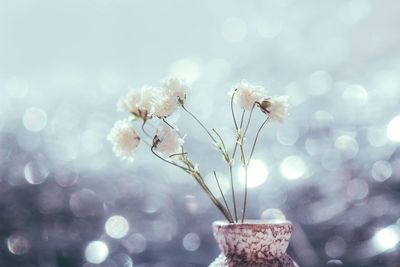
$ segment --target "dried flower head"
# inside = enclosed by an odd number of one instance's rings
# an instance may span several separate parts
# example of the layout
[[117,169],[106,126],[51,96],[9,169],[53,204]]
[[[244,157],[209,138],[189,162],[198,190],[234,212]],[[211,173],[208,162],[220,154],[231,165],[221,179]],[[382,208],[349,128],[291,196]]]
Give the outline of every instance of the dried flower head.
[[234,97],[234,103],[238,105],[242,108],[247,110],[251,110],[254,104],[262,99],[265,89],[261,86],[259,86],[253,85],[244,80],[242,80],[242,81],[233,86],[231,91],[229,95]]
[[113,147],[113,151],[117,157],[127,160],[132,161],[134,160],[134,154],[140,142],[140,138],[132,125],[126,118],[125,120],[121,120],[116,122],[107,137],[107,139],[112,143]]
[[151,118],[151,111],[153,103],[157,96],[158,92],[156,88],[146,85],[139,90],[134,90],[130,91],[127,95],[120,98],[117,104],[117,111],[127,112],[131,113],[134,117],[138,119],[147,120]]
[[176,99],[172,97],[168,96],[164,96],[160,95],[159,99],[155,100],[152,107],[151,111],[151,115],[153,116],[157,116],[159,118],[165,118],[171,115],[176,109],[178,105]]
[[164,124],[160,124],[160,125],[157,130],[156,134],[153,140],[153,145],[156,151],[160,153],[163,157],[168,157],[172,155],[180,152],[181,146],[182,146],[184,142],[183,138],[181,138],[176,130]]
[[165,96],[169,96],[175,100],[177,104],[182,104],[185,102],[186,98],[187,91],[191,88],[190,87],[187,82],[183,80],[178,78],[171,77],[169,78],[163,79],[161,82],[161,87],[164,92]]
[[287,112],[288,106],[288,96],[284,95],[284,96],[273,97],[271,98],[265,99],[261,101],[259,106],[261,110],[262,111],[270,116],[271,120],[276,121],[282,122],[287,115],[288,111]]

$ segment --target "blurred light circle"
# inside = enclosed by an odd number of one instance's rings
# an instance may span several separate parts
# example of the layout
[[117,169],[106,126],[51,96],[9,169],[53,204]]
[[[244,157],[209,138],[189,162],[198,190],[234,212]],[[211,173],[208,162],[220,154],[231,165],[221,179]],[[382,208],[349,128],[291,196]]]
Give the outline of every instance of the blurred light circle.
[[389,123],[386,130],[387,136],[390,140],[396,142],[400,142],[400,115],[398,115],[392,119]]
[[332,86],[332,79],[329,73],[325,71],[320,70],[313,73],[309,76],[308,85],[308,92],[313,95],[321,95],[326,93],[331,90]]
[[327,128],[331,127],[334,121],[334,118],[332,114],[324,110],[319,110],[314,113],[314,117],[315,121],[314,121],[312,126],[315,128]]
[[138,233],[136,233],[131,235],[128,238],[122,242],[123,246],[130,252],[128,253],[133,253],[137,254],[143,252],[146,248],[147,243],[145,238],[142,234]]
[[383,251],[394,248],[397,244],[399,242],[400,236],[399,227],[394,225],[391,225],[376,232],[376,233],[373,238],[373,243],[378,251]]
[[155,213],[160,210],[164,203],[163,204],[163,200],[158,197],[154,196],[148,196],[144,201],[144,202],[141,208],[142,210],[143,211],[147,213]]
[[62,187],[69,187],[75,184],[79,178],[79,175],[76,170],[72,169],[67,168],[69,167],[63,167],[65,168],[61,168],[57,169],[54,176],[57,183],[59,185]]
[[355,178],[355,179],[350,180],[347,186],[347,193],[350,198],[356,200],[360,200],[366,197],[369,191],[369,187],[367,182],[364,180],[359,178]]
[[[254,188],[259,186],[265,182],[268,177],[269,171],[267,166],[263,161],[255,159],[253,159],[252,161],[251,159],[248,169],[247,178],[247,184],[249,188]],[[238,171],[239,180],[242,185],[245,185],[245,169],[241,166]]]
[[85,249],[85,257],[88,262],[95,264],[99,264],[105,261],[108,256],[109,252],[109,250],[107,246],[104,242],[100,241],[93,241],[88,244]]
[[43,164],[39,162],[34,161],[26,164],[24,170],[24,175],[26,180],[31,184],[40,184],[44,182],[45,181],[49,174],[49,170]]
[[31,107],[33,108],[29,108],[24,112],[22,120],[24,126],[28,131],[38,132],[42,130],[46,127],[47,121],[47,114],[42,109]]
[[371,172],[372,177],[377,181],[382,182],[390,178],[392,174],[392,168],[390,163],[386,161],[382,160],[375,162],[373,165]]
[[199,64],[196,60],[187,58],[185,58],[174,62],[170,67],[169,70],[169,74],[172,76],[180,78],[185,80],[190,83],[191,83],[199,79],[201,75],[201,68]]
[[113,238],[118,239],[122,238],[128,234],[129,230],[129,223],[123,216],[115,215],[116,216],[112,216],[106,221],[105,226],[105,230],[108,235]]
[[325,245],[325,251],[327,256],[331,258],[339,258],[346,252],[346,248],[347,246],[346,242],[342,237],[338,236],[334,236],[329,238]]
[[189,251],[195,251],[199,248],[200,244],[200,236],[194,233],[190,233],[186,234],[182,241],[183,248]]
[[330,147],[330,141],[328,138],[324,137],[315,137],[311,136],[307,138],[305,143],[305,147],[308,154],[314,156],[322,154],[328,151]]
[[330,260],[328,261],[326,266],[329,267],[344,266],[343,262],[341,260],[335,259]]
[[69,203],[71,211],[73,212],[75,216],[80,217],[84,217],[94,215],[96,215],[103,211],[103,205],[102,203],[94,191],[87,189],[81,189],[71,195]]
[[16,233],[16,234],[11,235],[7,240],[7,247],[10,252],[15,255],[21,255],[26,254],[29,250],[31,245],[30,242],[27,237],[23,234]]
[[277,138],[278,140],[281,144],[290,146],[295,144],[297,141],[299,137],[299,133],[298,129],[295,125],[285,124],[278,128],[277,133]]
[[300,178],[304,176],[308,170],[308,168],[302,157],[293,155],[293,156],[286,157],[282,162],[281,161],[280,168],[281,172],[284,177],[290,180],[292,180]]
[[388,138],[386,134],[386,128],[384,127],[375,126],[368,128],[368,140],[371,145],[375,147],[380,147],[384,146],[387,142]]
[[113,255],[113,260],[118,267],[133,267],[133,262],[129,255],[128,255],[124,253],[120,253],[114,256]]
[[247,30],[246,22],[242,19],[237,17],[230,17],[223,22],[222,29],[222,35],[224,39],[228,42],[238,42],[242,41],[245,36],[246,36]]
[[348,135],[340,135],[335,141],[335,148],[341,151],[343,155],[344,156],[348,159],[352,158],[356,156],[359,150],[359,146],[357,141],[352,137]]
[[279,209],[274,208],[271,208],[264,210],[261,215],[261,219],[268,220],[286,220],[286,218],[283,212]]
[[368,100],[368,93],[364,87],[360,85],[356,84],[352,84],[352,85],[347,86],[344,91],[342,96],[344,100],[348,102],[350,104],[356,106],[362,106],[366,104]]

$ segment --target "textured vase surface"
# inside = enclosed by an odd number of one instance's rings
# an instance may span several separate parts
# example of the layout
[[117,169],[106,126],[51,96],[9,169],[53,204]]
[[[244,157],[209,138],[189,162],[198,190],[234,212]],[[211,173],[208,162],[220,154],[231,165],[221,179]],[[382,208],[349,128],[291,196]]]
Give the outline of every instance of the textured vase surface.
[[220,249],[221,253],[214,262],[209,265],[211,267],[223,267],[227,266],[244,267],[276,267],[280,266],[289,267],[299,267],[286,253],[290,238],[293,230],[293,226],[291,222],[282,220],[246,220],[244,224],[238,223],[230,223],[222,221],[217,221],[213,223],[213,233]]

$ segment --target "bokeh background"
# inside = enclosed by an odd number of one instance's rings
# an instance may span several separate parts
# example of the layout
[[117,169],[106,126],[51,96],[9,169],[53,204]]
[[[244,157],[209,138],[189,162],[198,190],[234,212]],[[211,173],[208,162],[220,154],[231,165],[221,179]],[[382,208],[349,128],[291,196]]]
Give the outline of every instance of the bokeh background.
[[[129,90],[147,84],[157,86],[161,78],[172,75],[184,78],[193,84],[186,104],[207,126],[219,128],[231,149],[234,137],[227,93],[235,82],[244,79],[265,86],[271,95],[290,95],[291,114],[284,124],[270,124],[262,133],[250,175],[251,183],[248,216],[252,218],[286,217],[296,225],[288,253],[302,266],[400,266],[400,108],[400,28],[399,2],[395,0],[307,1],[284,0],[244,1],[194,1],[72,0],[66,1],[38,0],[0,0],[0,266],[15,267],[133,267],[206,266],[219,254],[209,226],[221,216],[190,177],[154,158],[145,146],[141,146],[134,163],[122,162],[113,155],[106,136],[114,121],[127,115],[115,112],[116,100]],[[215,169],[226,179],[227,168],[202,131],[185,113],[181,112],[170,119],[186,135],[187,148],[205,175]],[[242,198],[240,170],[236,170],[238,195]],[[251,134],[262,120],[262,114],[255,115]],[[224,190],[229,190],[229,184],[222,182]]]

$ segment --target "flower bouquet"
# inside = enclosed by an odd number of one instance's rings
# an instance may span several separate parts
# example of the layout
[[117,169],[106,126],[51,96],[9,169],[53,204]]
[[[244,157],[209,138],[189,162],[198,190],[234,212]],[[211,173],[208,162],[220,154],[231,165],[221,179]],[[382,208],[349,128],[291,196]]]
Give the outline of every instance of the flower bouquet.
[[[161,81],[160,87],[144,86],[140,89],[131,91],[120,99],[117,104],[118,111],[129,113],[129,117],[123,120],[117,121],[107,137],[112,144],[114,153],[122,159],[131,161],[134,159],[135,151],[141,142],[148,146],[151,153],[157,158],[180,169],[191,176],[225,218],[227,222],[214,222],[214,234],[219,244],[223,254],[223,266],[240,259],[247,263],[279,258],[285,253],[292,228],[291,222],[257,222],[245,223],[248,194],[248,168],[256,147],[260,132],[268,122],[275,121],[282,122],[287,114],[287,96],[270,97],[265,95],[265,88],[242,81],[234,85],[229,93],[230,99],[230,111],[235,129],[234,151],[228,151],[224,139],[216,128],[209,130],[191,110],[186,105],[186,99],[190,86],[183,80],[175,78],[168,78]],[[168,122],[169,118],[177,109],[181,109],[196,121],[222,156],[229,172],[231,193],[229,197],[222,191],[218,174],[213,170],[215,182],[219,189],[220,197],[216,196],[205,181],[198,165],[192,162],[184,145],[184,138],[176,126]],[[239,240],[232,240],[232,236],[238,236],[243,242],[243,230],[257,234],[261,228],[262,234],[256,239],[258,244],[263,244],[261,251],[268,249],[268,253],[264,255],[260,251],[259,247],[248,246],[248,252],[233,250]],[[241,204],[238,203],[234,180],[233,168],[236,162],[244,168],[244,195]],[[246,153],[246,141],[252,117],[254,111],[259,111],[265,114],[265,118],[259,125],[253,139],[250,143],[249,152]],[[267,234],[270,232],[276,237],[279,233],[281,238],[277,241]],[[279,249],[275,248],[271,250],[272,244],[279,245]],[[236,109],[241,110],[238,117]],[[139,128],[133,127],[138,122]],[[136,131],[141,128],[141,135]],[[234,266],[239,266],[237,261]],[[154,126],[155,122],[159,126]]]

